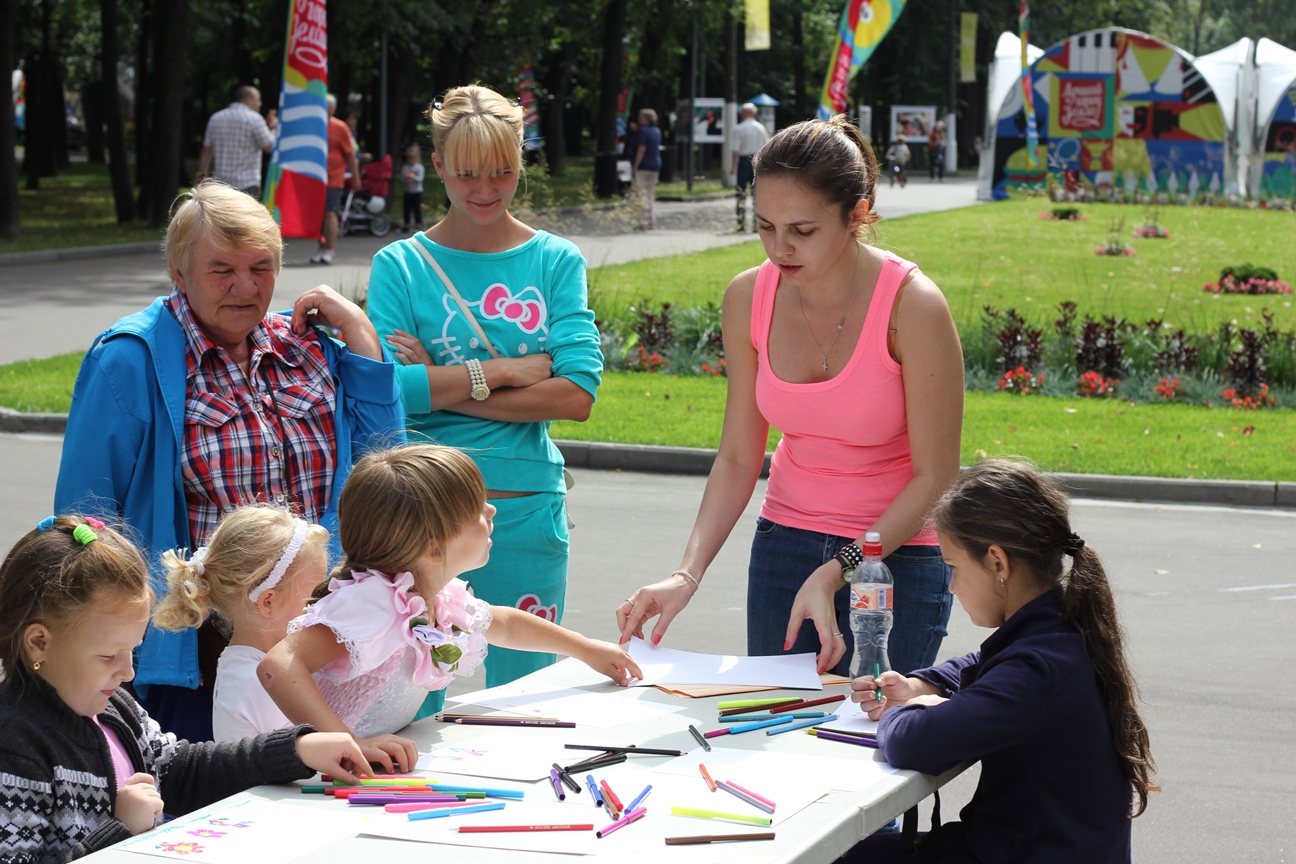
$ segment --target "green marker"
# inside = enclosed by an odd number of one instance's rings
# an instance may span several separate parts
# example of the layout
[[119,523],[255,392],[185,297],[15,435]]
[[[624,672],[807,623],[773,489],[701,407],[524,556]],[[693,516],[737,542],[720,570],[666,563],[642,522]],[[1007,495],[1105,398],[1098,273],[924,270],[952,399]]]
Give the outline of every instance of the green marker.
[[775,698],[721,701],[717,703],[717,708],[721,710],[733,708],[740,708],[759,707],[767,705],[772,705],[794,701],[795,697],[791,699],[788,697]]
[[772,819],[768,817],[726,813],[699,809],[680,807],[671,807],[671,815],[687,816],[697,818],[736,822],[755,825],[768,826],[772,825]]
[[[875,662],[875,670],[874,674],[875,682],[876,684],[881,673],[880,667],[880,663]],[[884,700],[879,686],[876,690],[876,700],[879,704]]]

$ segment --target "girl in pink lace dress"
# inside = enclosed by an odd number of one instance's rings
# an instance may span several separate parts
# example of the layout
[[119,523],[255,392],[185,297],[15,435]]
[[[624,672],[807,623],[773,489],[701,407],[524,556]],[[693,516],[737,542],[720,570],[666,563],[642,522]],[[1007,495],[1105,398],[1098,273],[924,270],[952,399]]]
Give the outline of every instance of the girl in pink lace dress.
[[263,686],[291,722],[309,722],[321,731],[351,731],[368,758],[388,769],[411,770],[418,754],[414,742],[391,735],[412,721],[428,692],[446,687],[453,675],[470,675],[486,656],[489,645],[572,656],[621,685],[642,673],[627,653],[615,645],[590,639],[518,609],[489,605],[473,597],[458,575],[483,566],[489,558],[494,507],[486,501],[482,476],[471,458],[456,449],[433,445],[415,445],[367,455],[355,466],[339,498],[339,539],[345,558],[327,585],[327,592],[289,625],[289,635],[267,653],[257,669]]

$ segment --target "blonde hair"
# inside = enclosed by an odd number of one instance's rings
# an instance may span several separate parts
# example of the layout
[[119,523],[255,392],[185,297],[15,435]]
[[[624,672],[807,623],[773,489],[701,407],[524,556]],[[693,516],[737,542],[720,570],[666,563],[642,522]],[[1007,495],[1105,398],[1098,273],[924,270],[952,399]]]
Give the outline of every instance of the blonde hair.
[[[167,581],[167,594],[153,615],[154,624],[162,629],[183,630],[200,626],[213,609],[228,618],[244,604],[249,604],[249,593],[264,580],[282,557],[296,530],[296,519],[290,511],[263,505],[250,505],[233,510],[221,519],[199,564],[191,555],[186,559],[174,550],[165,551],[161,558]],[[311,553],[327,557],[328,531],[319,525],[309,525],[303,545],[288,572],[292,571]]]
[[449,89],[440,104],[434,102],[429,108],[432,129],[431,134],[434,149],[439,155],[446,170],[452,171],[508,168],[518,172],[522,169],[523,110],[489,88],[478,85],[469,85]]
[[354,570],[372,569],[390,575],[409,571],[432,543],[443,550],[485,507],[485,486],[481,473],[470,457],[455,448],[429,444],[418,444],[369,453],[355,464],[339,497],[339,537],[344,556],[333,577],[344,576]]
[[[81,516],[61,516],[26,534],[12,547],[0,568],[0,660],[4,679],[15,683],[21,689],[35,678],[23,641],[27,626],[39,622],[54,630],[71,626],[106,608],[105,602],[151,604],[153,597],[145,561],[134,545],[119,531]],[[83,544],[82,538],[90,539],[84,531],[92,531],[95,539]],[[84,527],[79,538],[73,532]]]
[[206,180],[177,198],[163,247],[165,258],[185,275],[189,275],[198,241],[204,237],[220,252],[248,249],[264,250],[272,255],[276,273],[281,268],[283,241],[279,227],[267,209],[253,198],[218,181]]

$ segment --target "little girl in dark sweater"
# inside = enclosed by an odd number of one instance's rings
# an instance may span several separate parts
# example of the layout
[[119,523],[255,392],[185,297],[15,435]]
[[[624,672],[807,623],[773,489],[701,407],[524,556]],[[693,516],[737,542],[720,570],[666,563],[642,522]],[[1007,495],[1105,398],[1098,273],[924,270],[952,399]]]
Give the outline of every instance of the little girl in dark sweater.
[[71,861],[150,829],[166,814],[180,815],[255,785],[304,779],[320,769],[350,779],[372,771],[349,735],[317,733],[306,725],[228,744],[190,744],[164,732],[120,685],[133,679],[132,654],[142,641],[152,599],[146,564],[137,550],[118,533],[92,517],[50,517],[16,543],[0,567],[0,730],[0,863]]

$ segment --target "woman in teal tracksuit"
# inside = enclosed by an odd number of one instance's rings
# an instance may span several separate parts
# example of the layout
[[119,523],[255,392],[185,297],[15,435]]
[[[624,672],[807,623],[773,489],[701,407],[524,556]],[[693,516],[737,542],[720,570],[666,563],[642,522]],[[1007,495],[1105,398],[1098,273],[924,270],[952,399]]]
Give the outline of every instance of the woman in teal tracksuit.
[[[568,548],[563,458],[547,434],[550,420],[587,419],[600,381],[603,360],[594,317],[587,304],[584,259],[572,243],[521,223],[508,212],[521,172],[522,110],[486,87],[456,87],[431,108],[434,168],[445,185],[450,212],[432,228],[378,252],[370,278],[368,314],[405,366],[397,369],[410,440],[428,439],[465,449],[482,469],[491,503],[497,508],[490,564],[464,575],[478,597],[492,604],[515,607],[560,623],[565,600]],[[553,656],[493,648],[486,662],[486,687],[507,682],[554,662]],[[443,694],[433,693],[420,716],[441,709]]]

